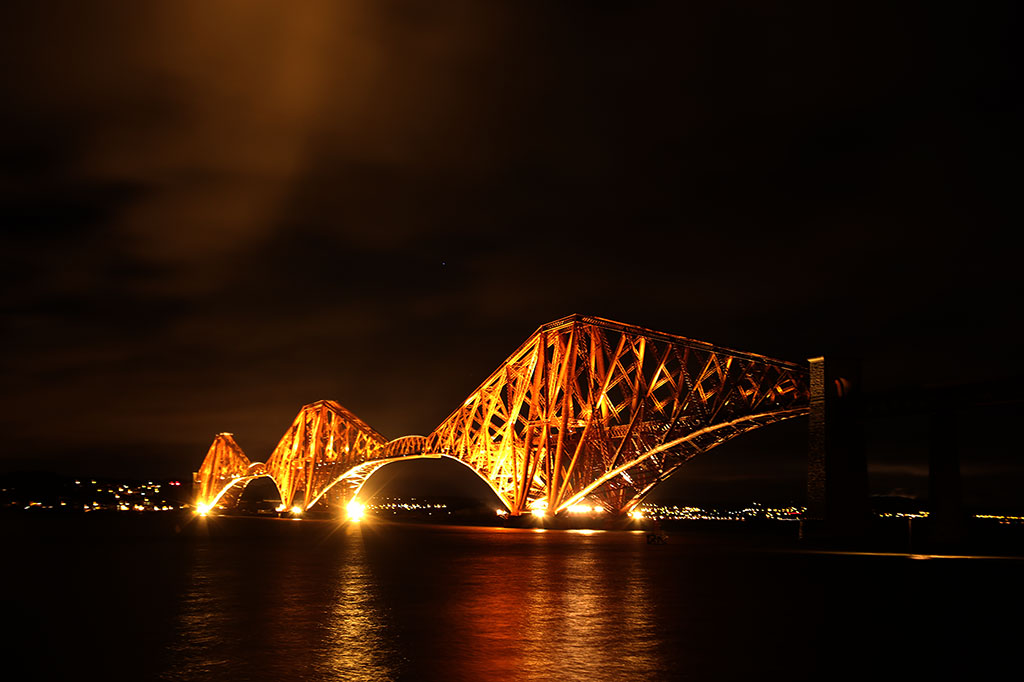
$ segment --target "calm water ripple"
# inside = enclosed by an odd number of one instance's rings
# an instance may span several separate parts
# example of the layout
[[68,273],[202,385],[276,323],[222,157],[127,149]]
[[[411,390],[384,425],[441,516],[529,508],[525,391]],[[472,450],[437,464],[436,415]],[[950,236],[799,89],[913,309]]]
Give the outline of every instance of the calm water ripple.
[[[23,625],[4,656],[16,672],[58,678],[197,680],[700,680],[889,678],[960,666],[975,672],[1008,660],[1021,633],[997,628],[1001,613],[1023,606],[1018,562],[915,561],[891,557],[855,557],[762,551],[691,537],[673,537],[668,546],[649,546],[640,532],[542,531],[387,524],[338,525],[329,522],[231,518],[173,522],[109,518],[35,521],[5,527],[4,542],[26,560],[6,565],[4,611]],[[982,635],[964,622],[992,625]]]

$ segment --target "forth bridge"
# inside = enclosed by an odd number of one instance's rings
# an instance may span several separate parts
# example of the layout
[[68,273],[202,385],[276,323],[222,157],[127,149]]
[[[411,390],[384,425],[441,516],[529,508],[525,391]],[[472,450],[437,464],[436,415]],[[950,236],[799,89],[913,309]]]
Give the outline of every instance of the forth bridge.
[[653,488],[694,457],[753,429],[811,412],[810,371],[805,366],[596,317],[573,315],[542,325],[432,432],[389,440],[337,402],[323,399],[303,407],[265,463],[251,461],[228,432],[217,435],[194,479],[197,509],[202,513],[236,505],[245,487],[256,478],[269,477],[277,487],[283,508],[302,512],[318,507],[359,509],[361,489],[375,471],[390,464],[417,458],[450,458],[473,470],[492,490],[510,514],[560,515],[583,504],[612,513],[630,513]]

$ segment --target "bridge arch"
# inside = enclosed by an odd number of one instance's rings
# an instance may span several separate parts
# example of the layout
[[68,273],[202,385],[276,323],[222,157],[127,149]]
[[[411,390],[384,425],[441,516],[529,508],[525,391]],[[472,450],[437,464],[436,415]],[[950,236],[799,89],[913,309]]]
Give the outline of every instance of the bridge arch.
[[[565,502],[557,512],[576,504],[586,496],[597,493],[596,497],[607,499],[612,496],[621,501],[613,510],[625,513],[632,511],[657,485],[670,477],[693,458],[752,430],[783,420],[806,415],[806,410],[796,409],[785,412],[749,415],[731,421],[709,426],[658,446],[600,478]],[[609,490],[600,490],[605,485]]]
[[389,465],[417,460],[438,460],[443,459],[456,462],[470,471],[488,487],[500,503],[507,508],[507,505],[488,479],[464,461],[446,455],[436,454],[416,454],[385,459],[368,461],[354,467],[338,478],[310,503],[310,508],[322,499],[330,500],[327,505],[332,508],[344,509],[350,501],[359,501],[363,490],[377,472]]
[[[250,484],[257,479],[265,478],[271,480],[280,497],[280,488],[276,480],[269,474],[265,472],[236,478],[227,483],[223,488],[210,498],[197,505],[200,511],[209,511],[219,506],[232,507],[236,505]],[[260,467],[264,467],[263,463],[254,463]]]

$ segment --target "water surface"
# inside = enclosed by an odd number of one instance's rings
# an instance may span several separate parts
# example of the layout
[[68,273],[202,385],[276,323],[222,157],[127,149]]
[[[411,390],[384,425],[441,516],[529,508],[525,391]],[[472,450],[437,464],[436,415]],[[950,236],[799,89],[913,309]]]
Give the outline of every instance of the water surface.
[[603,680],[893,679],[958,668],[978,674],[1014,660],[1021,627],[1000,625],[1004,614],[1020,614],[1024,562],[837,555],[769,551],[743,541],[674,536],[666,546],[647,545],[644,533],[530,530],[271,519],[86,515],[77,517],[5,520],[3,538],[6,546],[4,612],[18,633],[6,643],[9,668],[35,677],[192,680]]

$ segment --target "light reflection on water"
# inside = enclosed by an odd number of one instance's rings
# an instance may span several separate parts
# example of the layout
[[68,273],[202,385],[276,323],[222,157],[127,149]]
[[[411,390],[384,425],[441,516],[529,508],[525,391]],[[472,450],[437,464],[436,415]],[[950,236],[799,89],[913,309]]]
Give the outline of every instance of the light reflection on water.
[[263,538],[256,528],[253,537],[206,540],[194,548],[189,582],[183,595],[170,668],[164,676],[169,679],[217,678],[222,679],[320,679],[373,680],[397,678],[399,656],[386,635],[387,627],[373,575],[367,564],[358,526],[329,529],[329,537],[311,538],[315,544],[307,547],[293,537],[273,535]]
[[[922,662],[905,654],[938,641],[955,648],[955,633],[932,625],[948,621],[948,608],[984,620],[973,601],[936,601],[937,589],[963,579],[950,564],[749,551],[674,537],[669,546],[647,546],[644,535],[622,532],[575,533],[370,523],[343,526],[322,522],[223,519],[212,521],[210,537],[197,537],[185,544],[187,580],[178,580],[176,621],[161,668],[164,679],[301,680],[685,680],[818,679],[843,669],[874,673],[881,661],[897,660],[908,671]],[[864,639],[882,609],[895,606],[913,615],[918,627],[894,646]]]
[[[527,599],[526,612],[531,623],[518,672],[526,679],[550,679],[554,672],[575,680],[602,676],[640,678],[659,667],[652,655],[654,635],[650,626],[649,587],[644,575],[637,568],[637,555],[628,555],[623,562],[609,562],[601,547],[586,539],[579,539],[576,552],[565,555],[547,553],[526,572],[528,584],[523,586]],[[524,589],[533,584],[536,589]]]
[[12,521],[0,527],[8,562],[0,562],[3,612],[19,625],[1,656],[11,679],[328,680],[749,680],[888,679],[948,671],[952,663],[967,661],[980,680],[1014,664],[1020,629],[1002,627],[1006,614],[1024,610],[1024,593],[1017,561],[914,559],[871,555],[766,551],[739,539],[675,535],[667,546],[648,546],[642,534],[606,532],[589,533],[416,526],[370,522],[362,525],[220,518],[185,524],[174,518],[90,516]]
[[639,552],[608,551],[623,545],[636,549],[637,538],[596,534],[409,527],[371,528],[354,524],[307,537],[313,544],[304,546],[287,537],[206,539],[194,546],[189,579],[182,598],[167,678],[229,677],[236,679],[290,678],[364,680],[401,679],[576,679],[626,676],[640,680],[660,672],[658,632],[652,621],[652,589]]
[[[649,587],[633,555],[626,555],[625,562],[608,561],[603,548],[581,537],[563,536],[570,544],[551,543],[554,538],[526,537],[523,552],[504,552],[487,544],[493,554],[463,556],[450,565],[449,583],[459,586],[459,605],[439,615],[438,626],[446,629],[452,652],[447,673],[457,679],[512,679],[535,680],[566,679],[640,679],[658,667],[654,658],[655,639],[649,617]],[[515,548],[525,538],[506,535],[498,540]],[[442,668],[428,668],[440,676]]]
[[333,593],[327,607],[321,635],[322,646],[317,647],[317,672],[325,679],[342,679],[356,682],[397,678],[402,655],[395,649],[387,606],[382,603],[374,574],[368,563],[362,540],[361,525],[349,525],[344,530],[353,541],[346,544],[347,551],[339,556]]

